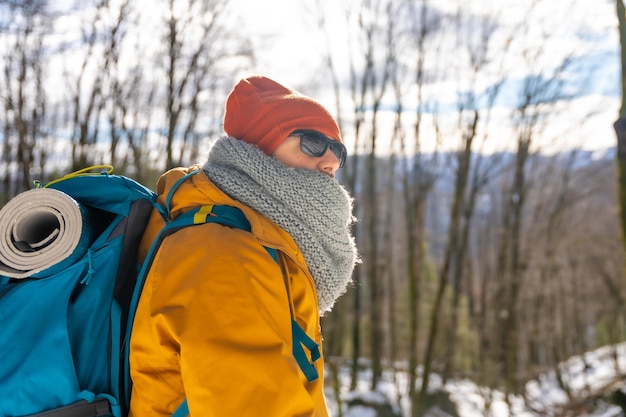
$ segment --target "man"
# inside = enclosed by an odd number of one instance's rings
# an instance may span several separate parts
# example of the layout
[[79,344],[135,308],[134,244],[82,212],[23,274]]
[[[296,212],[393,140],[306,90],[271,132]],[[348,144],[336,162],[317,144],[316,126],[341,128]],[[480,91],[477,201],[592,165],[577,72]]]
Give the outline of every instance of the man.
[[[146,279],[134,322],[130,348],[131,375],[133,382],[130,415],[136,417],[170,416],[183,402],[192,416],[328,416],[323,390],[324,372],[319,317],[330,309],[349,283],[358,255],[349,227],[353,221],[351,198],[333,177],[345,161],[346,153],[336,121],[320,103],[265,77],[255,76],[239,81],[227,99],[224,123],[225,136],[215,142],[203,167],[179,168],[165,173],[158,182],[159,200],[169,203],[171,218],[199,206],[232,206],[241,210],[252,227],[250,232],[213,223],[186,228],[164,239]],[[160,213],[154,212],[142,243],[145,252],[164,221]],[[178,181],[192,172],[183,182]]]

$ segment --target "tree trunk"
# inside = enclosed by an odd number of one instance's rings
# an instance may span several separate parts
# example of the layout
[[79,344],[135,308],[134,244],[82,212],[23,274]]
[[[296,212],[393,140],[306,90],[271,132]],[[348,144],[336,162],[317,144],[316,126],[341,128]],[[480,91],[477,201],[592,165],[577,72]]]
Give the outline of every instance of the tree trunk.
[[619,117],[614,124],[614,128],[617,136],[617,159],[618,181],[618,189],[620,209],[620,215],[622,238],[626,250],[626,10],[623,0],[616,0],[616,10],[619,24],[618,29],[619,29],[621,66],[621,88],[622,100],[619,112]]

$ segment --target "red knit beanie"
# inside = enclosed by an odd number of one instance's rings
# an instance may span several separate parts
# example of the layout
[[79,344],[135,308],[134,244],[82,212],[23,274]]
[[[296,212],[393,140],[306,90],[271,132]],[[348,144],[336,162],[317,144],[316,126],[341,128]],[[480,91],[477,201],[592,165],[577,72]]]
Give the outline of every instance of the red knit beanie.
[[224,121],[224,130],[227,135],[255,145],[269,155],[294,131],[300,129],[315,130],[337,141],[342,141],[338,125],[329,112],[318,102],[263,76],[253,76],[241,80],[231,92],[227,100]]

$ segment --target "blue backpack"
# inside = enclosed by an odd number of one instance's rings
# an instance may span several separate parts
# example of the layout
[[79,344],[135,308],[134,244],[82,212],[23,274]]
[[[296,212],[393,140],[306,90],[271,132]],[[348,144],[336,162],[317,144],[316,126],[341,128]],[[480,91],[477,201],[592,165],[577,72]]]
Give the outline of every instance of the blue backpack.
[[[0,417],[33,415],[52,417],[104,416],[123,417],[128,413],[131,386],[128,365],[130,331],[136,307],[150,263],[164,237],[185,226],[214,222],[250,231],[249,224],[241,211],[232,207],[204,206],[169,221],[169,194],[164,207],[158,206],[155,193],[133,180],[123,176],[112,175],[112,167],[100,166],[81,170],[18,195],[22,200],[13,211],[9,210],[10,202],[0,211],[0,254],[25,259],[27,266],[35,265],[38,257],[48,260],[43,267],[21,271],[10,261],[0,263]],[[78,204],[66,209],[80,212],[82,225],[71,250],[62,248],[61,242],[71,231],[72,226],[54,204],[43,210],[45,194],[60,199],[70,197]],[[137,250],[149,217],[155,206],[167,222],[141,265],[137,261]],[[186,400],[174,415],[188,415]],[[61,246],[55,255],[58,259],[50,260],[50,252],[54,254],[56,244]],[[91,172],[105,167],[105,172]],[[172,192],[186,179],[182,178]]]

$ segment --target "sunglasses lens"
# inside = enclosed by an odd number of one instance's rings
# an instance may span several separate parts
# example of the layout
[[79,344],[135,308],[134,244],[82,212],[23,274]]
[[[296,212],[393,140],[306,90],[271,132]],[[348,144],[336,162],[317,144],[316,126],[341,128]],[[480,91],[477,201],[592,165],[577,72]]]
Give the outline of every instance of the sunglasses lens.
[[340,163],[339,168],[343,167],[344,164],[347,156],[347,152],[345,146],[340,143],[334,142],[329,144],[331,148],[331,150],[337,158],[338,159]]
[[340,168],[344,165],[347,155],[346,147],[341,143],[325,137],[320,134],[314,134],[312,133],[299,133],[300,139],[300,147],[302,151],[310,156],[317,157],[322,157],[328,148],[329,147],[340,163]]
[[307,135],[301,135],[301,150],[311,156],[317,157],[321,157],[325,152],[327,148],[327,144],[324,139]]

